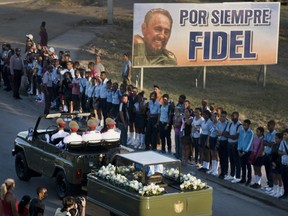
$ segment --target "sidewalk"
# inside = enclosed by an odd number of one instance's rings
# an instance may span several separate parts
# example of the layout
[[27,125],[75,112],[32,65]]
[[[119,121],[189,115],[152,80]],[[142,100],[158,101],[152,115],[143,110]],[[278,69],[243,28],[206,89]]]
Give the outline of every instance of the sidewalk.
[[288,211],[288,199],[283,200],[271,196],[266,193],[265,192],[262,188],[260,189],[254,189],[248,186],[245,186],[245,184],[232,183],[229,181],[220,179],[216,176],[210,175],[197,170],[197,168],[190,165],[189,165],[185,167],[182,167],[183,172],[186,173],[193,173],[196,177],[201,179],[204,180],[210,181],[228,189],[240,193],[249,197],[260,201],[267,204],[268,205],[272,205],[281,209]]

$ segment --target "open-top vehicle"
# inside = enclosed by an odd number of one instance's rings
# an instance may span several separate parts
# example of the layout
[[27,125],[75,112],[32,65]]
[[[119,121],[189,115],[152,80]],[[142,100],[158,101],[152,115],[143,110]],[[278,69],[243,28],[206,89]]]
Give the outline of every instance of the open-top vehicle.
[[[24,131],[18,133],[14,144],[14,148],[11,155],[15,156],[15,168],[17,176],[23,181],[27,181],[32,177],[44,175],[45,176],[56,178],[56,186],[57,194],[61,199],[75,191],[79,191],[80,187],[87,184],[87,175],[93,169],[99,168],[101,166],[113,162],[114,158],[117,153],[130,151],[130,149],[121,146],[119,140],[107,141],[101,140],[77,143],[69,143],[63,148],[56,147],[56,143],[61,142],[61,138],[53,142],[50,141],[51,135],[57,132],[56,118],[62,117],[67,124],[68,125],[71,120],[77,121],[79,128],[78,134],[82,134],[87,128],[86,120],[89,118],[90,114],[85,113],[81,114],[64,114],[58,113],[54,114],[43,115],[39,116],[34,128]],[[69,132],[68,126],[64,130]]]

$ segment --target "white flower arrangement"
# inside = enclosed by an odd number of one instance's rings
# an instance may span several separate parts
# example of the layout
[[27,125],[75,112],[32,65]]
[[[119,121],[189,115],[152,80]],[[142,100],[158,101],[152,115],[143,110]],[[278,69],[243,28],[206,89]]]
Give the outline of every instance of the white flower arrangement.
[[[107,180],[112,184],[126,188],[130,189],[134,191],[135,191],[142,196],[152,196],[159,195],[165,192],[164,188],[154,184],[153,183],[147,186],[143,187],[142,183],[136,180],[128,180],[125,176],[120,174],[116,174],[116,167],[113,165],[109,164],[108,166],[102,166],[96,173],[95,171],[95,175],[103,179]],[[131,169],[131,166],[130,168],[127,169]]]
[[165,169],[165,173],[163,173],[167,176],[175,179],[179,177],[180,173],[178,169],[172,168],[170,169]]
[[133,180],[128,182],[128,187],[136,191],[137,193],[140,189],[144,188],[143,187],[142,183],[136,180]]
[[127,174],[125,173],[133,172],[135,169],[133,165],[129,165],[131,166],[121,166],[117,167],[117,171],[122,174]]
[[182,180],[183,183],[180,185],[180,189],[183,191],[188,191],[199,190],[203,189],[207,187],[207,184],[203,182],[199,179],[198,179],[190,174],[186,174],[188,175],[183,175]]
[[148,186],[144,186],[143,188],[139,190],[139,194],[142,196],[154,196],[163,194],[165,191],[165,189],[164,188],[159,186],[160,185],[156,185],[153,183],[149,184]]
[[114,174],[115,176],[115,171],[116,169],[114,165],[110,164],[109,163],[106,167],[104,166],[102,166],[98,171],[97,173],[96,171],[96,176],[98,176],[104,179],[108,179],[107,180],[111,179]]

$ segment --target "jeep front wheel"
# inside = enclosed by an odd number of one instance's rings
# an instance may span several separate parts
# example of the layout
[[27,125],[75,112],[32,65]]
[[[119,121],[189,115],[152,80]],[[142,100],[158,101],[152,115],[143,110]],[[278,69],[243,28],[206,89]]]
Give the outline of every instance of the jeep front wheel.
[[67,180],[65,173],[61,170],[57,172],[56,179],[56,191],[59,198],[62,199],[66,196],[70,195],[71,193],[72,186],[71,185]]
[[23,181],[28,181],[31,177],[30,173],[30,169],[28,167],[27,162],[25,156],[23,152],[19,152],[16,154],[15,161],[15,167],[16,173],[19,179]]

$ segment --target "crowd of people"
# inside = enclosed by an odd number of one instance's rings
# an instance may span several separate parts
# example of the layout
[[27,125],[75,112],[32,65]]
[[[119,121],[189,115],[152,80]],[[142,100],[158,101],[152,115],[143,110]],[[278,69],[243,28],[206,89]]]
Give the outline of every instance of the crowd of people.
[[38,187],[36,191],[37,195],[35,198],[31,198],[30,195],[24,195],[20,201],[19,203],[14,193],[15,187],[15,183],[14,179],[9,178],[5,180],[5,181],[1,186],[1,190],[0,211],[0,215],[9,216],[40,216],[44,215],[45,207],[44,200],[46,199],[47,195],[47,189],[44,187]]
[[[43,216],[45,212],[45,205],[44,201],[48,195],[48,190],[44,187],[38,187],[36,190],[36,197],[31,199],[30,195],[24,195],[19,203],[14,193],[15,187],[15,181],[10,178],[5,180],[5,181],[1,186],[0,214],[2,216]],[[64,216],[68,215],[73,216],[85,216],[86,208],[86,199],[83,197],[76,197],[68,196],[62,199],[62,208],[57,208],[55,212],[55,216]]]
[[[94,139],[100,134],[95,132],[98,126],[102,126],[102,131],[111,130],[116,124],[120,131],[120,144],[140,150],[157,150],[172,155],[181,160],[183,166],[190,164],[197,167],[202,171],[233,183],[245,184],[256,189],[261,188],[261,167],[265,166],[267,181],[267,193],[273,196],[281,198],[288,198],[288,128],[281,133],[275,131],[276,122],[272,119],[266,124],[269,131],[265,132],[264,127],[258,127],[254,133],[251,127],[251,122],[248,118],[241,123],[238,112],[233,112],[230,120],[227,112],[223,108],[208,103],[208,99],[203,99],[201,106],[194,108],[184,94],[179,96],[178,100],[175,104],[168,94],[162,94],[159,86],[155,84],[147,99],[144,93],[131,84],[131,76],[132,68],[128,53],[123,53],[122,76],[122,82],[112,81],[101,60],[101,56],[97,55],[94,62],[89,62],[86,69],[77,61],[73,61],[69,51],[61,51],[57,53],[55,48],[47,46],[45,23],[41,23],[41,32],[44,40],[37,44],[33,40],[33,34],[26,35],[26,45],[24,53],[19,48],[13,49],[10,44],[2,44],[1,65],[0,70],[6,91],[13,91],[13,98],[21,99],[19,92],[21,83],[28,93],[35,96],[37,102],[45,102],[44,114],[49,114],[52,110],[69,113],[90,112],[94,119],[87,120],[88,132],[81,136],[77,135],[78,125],[74,121],[70,122],[70,135],[65,132],[63,119],[57,119],[58,133],[49,138],[50,143],[61,134],[64,144],[76,139],[87,141],[89,137]],[[44,211],[42,200],[44,200],[48,189],[42,188],[37,189],[38,198],[32,200],[28,195],[24,196],[19,204],[12,192],[16,185],[13,179],[7,179],[1,188],[1,209],[9,209],[9,215],[27,215],[36,206]],[[63,208],[57,210],[56,215],[65,215],[75,204],[75,198],[69,197],[63,200]],[[173,128],[175,136],[172,138],[176,148],[172,150],[172,143],[171,134]],[[108,134],[102,133],[101,140]],[[252,179],[252,166],[254,171],[254,179]]]

